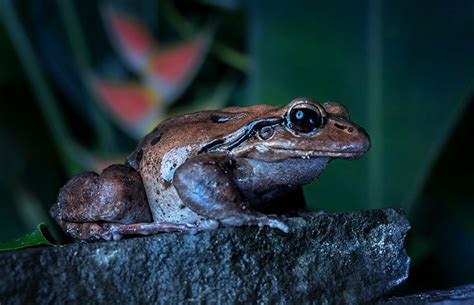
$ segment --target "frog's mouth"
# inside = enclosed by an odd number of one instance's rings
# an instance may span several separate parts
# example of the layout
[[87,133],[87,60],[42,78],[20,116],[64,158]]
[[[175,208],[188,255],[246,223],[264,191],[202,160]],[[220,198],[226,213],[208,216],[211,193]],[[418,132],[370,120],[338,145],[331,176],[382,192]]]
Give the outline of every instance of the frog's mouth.
[[250,157],[254,159],[259,159],[271,161],[281,160],[290,158],[293,159],[297,158],[302,159],[308,159],[327,158],[328,160],[335,159],[356,159],[362,157],[368,150],[343,150],[335,151],[313,150],[305,150],[301,149],[276,147],[265,146],[261,146],[257,146],[253,149],[240,152],[240,154]]
[[272,153],[280,155],[281,154],[287,155],[288,157],[299,158],[312,158],[325,157],[345,159],[356,159],[362,157],[368,150],[352,150],[334,151],[312,150],[302,150],[282,148],[269,148],[272,152]]

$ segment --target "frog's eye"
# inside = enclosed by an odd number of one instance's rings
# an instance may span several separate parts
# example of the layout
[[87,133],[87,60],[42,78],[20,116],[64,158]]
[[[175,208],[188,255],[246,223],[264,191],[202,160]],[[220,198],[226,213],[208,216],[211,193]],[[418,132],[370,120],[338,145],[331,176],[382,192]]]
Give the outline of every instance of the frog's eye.
[[312,133],[316,131],[323,123],[323,117],[319,109],[313,105],[307,104],[297,104],[288,111],[287,118],[287,124],[289,128],[299,133]]

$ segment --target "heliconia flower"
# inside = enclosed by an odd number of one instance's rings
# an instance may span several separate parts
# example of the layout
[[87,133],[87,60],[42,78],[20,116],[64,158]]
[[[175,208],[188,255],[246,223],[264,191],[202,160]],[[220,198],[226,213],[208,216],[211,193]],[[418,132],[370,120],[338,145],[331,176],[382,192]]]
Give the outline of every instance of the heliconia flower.
[[138,137],[143,135],[147,130],[149,124],[162,110],[161,97],[153,91],[139,83],[125,82],[119,82],[102,79],[96,76],[90,76],[90,83],[93,90],[99,99],[107,109],[124,129],[128,131],[132,134]]
[[194,38],[190,40],[182,42],[166,48],[159,48],[151,55],[145,75],[151,87],[158,89],[164,98],[165,102],[172,103],[187,86],[194,76],[201,65],[208,48],[210,39],[210,35],[207,31],[198,35]]
[[154,121],[166,111],[166,106],[174,102],[187,87],[200,67],[208,51],[213,31],[205,30],[190,39],[163,46],[154,39],[151,33],[143,23],[113,6],[102,6],[102,12],[104,23],[112,43],[126,66],[138,76],[139,82],[135,83],[124,81],[120,83],[105,80],[97,76],[91,77],[91,88],[107,110],[111,112],[125,130],[130,131],[135,135],[141,136],[147,131],[149,123]]
[[151,34],[144,25],[134,18],[118,11],[117,9],[110,5],[102,7],[102,13],[105,24],[105,27],[114,46],[128,67],[133,71],[138,72],[142,71],[151,53],[156,46]]

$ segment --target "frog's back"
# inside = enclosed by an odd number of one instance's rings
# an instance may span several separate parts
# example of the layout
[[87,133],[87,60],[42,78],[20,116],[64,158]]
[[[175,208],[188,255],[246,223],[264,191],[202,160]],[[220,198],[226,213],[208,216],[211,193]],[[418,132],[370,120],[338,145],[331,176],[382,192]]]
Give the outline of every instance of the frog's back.
[[258,105],[247,107],[230,107],[217,111],[203,111],[175,117],[162,122],[151,131],[137,146],[127,159],[127,164],[138,170],[150,164],[141,164],[144,159],[152,159],[156,162],[156,158],[162,157],[169,151],[179,147],[187,146],[190,153],[196,153],[206,145],[214,140],[222,138],[243,127],[252,121],[262,116],[262,114],[269,114],[280,108],[275,106],[265,105]]

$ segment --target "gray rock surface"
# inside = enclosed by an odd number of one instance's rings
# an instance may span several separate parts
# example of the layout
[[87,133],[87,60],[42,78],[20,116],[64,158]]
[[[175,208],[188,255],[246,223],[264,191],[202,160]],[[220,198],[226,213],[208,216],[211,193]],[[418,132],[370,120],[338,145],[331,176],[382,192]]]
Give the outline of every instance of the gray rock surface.
[[381,302],[380,305],[384,304],[385,305],[474,305],[474,284],[472,285],[463,286],[445,290],[438,290],[419,293],[412,295],[408,296],[396,297],[392,298],[387,301]]
[[277,230],[255,227],[218,229],[193,235],[171,233],[112,242],[72,244],[55,247],[28,249],[0,254],[0,304],[73,304],[106,303],[132,304],[147,303],[249,303],[270,303],[275,304],[306,302],[321,304],[357,304],[374,301],[406,278],[408,274],[409,260],[404,248],[404,239],[410,227],[404,213],[399,210],[388,209],[340,214],[318,214],[286,219],[291,231],[287,235]]

